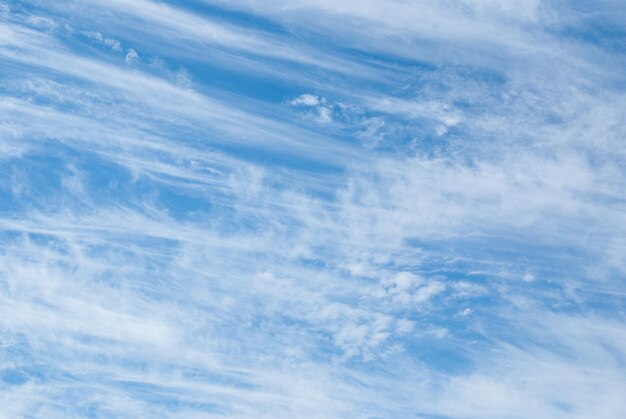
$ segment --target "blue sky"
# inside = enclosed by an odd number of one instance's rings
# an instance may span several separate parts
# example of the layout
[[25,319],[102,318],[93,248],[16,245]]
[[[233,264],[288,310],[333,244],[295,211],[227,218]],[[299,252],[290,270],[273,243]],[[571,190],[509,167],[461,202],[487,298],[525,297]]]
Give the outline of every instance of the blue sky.
[[626,7],[622,1],[470,0],[449,1],[293,0],[122,0],[12,1],[0,2],[0,418],[87,418],[620,418],[626,415]]

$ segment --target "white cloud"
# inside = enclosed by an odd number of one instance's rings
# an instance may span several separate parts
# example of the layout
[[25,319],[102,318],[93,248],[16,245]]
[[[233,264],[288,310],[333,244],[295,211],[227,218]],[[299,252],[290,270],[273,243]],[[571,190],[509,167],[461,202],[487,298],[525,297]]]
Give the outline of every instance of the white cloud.
[[326,105],[327,101],[324,97],[320,97],[310,94],[303,94],[288,102],[291,106],[309,108],[313,110],[307,111],[306,116],[320,124],[327,124],[333,121],[333,117],[332,115],[333,111],[331,106]]
[[108,38],[103,37],[101,33],[96,31],[88,31],[83,33],[85,36],[115,51],[122,51],[122,46],[120,42],[114,39]]
[[315,118],[317,122],[325,124],[326,123],[328,123],[332,121],[332,111],[329,107],[321,106],[317,108],[318,116]]
[[302,106],[300,105],[309,106],[317,106],[325,102],[323,98],[319,98],[318,96],[310,94],[303,94],[290,101],[291,106]]
[[131,48],[129,49],[128,49],[125,57],[125,61],[127,65],[133,64],[139,61],[140,59],[138,54],[136,50]]

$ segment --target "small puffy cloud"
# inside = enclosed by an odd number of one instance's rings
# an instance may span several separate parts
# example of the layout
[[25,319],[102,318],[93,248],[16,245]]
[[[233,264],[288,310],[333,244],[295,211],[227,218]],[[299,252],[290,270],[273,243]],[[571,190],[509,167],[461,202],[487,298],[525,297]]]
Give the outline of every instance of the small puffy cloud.
[[439,282],[433,282],[419,288],[413,295],[413,300],[418,303],[423,303],[429,300],[438,294],[439,294],[445,290],[445,286]]
[[288,102],[293,106],[307,106],[311,107],[321,105],[319,104],[325,103],[325,99],[311,94],[303,94]]
[[333,121],[333,113],[332,106],[327,105],[327,99],[311,94],[303,94],[288,102],[292,106],[310,108],[306,115],[309,118],[320,124],[326,124]]
[[114,39],[104,37],[100,32],[91,31],[87,32],[82,32],[86,37],[107,47],[115,51],[122,51],[122,46],[120,42]]
[[444,125],[440,125],[435,128],[435,134],[439,137],[440,137],[446,134],[448,131],[447,127]]
[[426,282],[422,277],[409,272],[400,272],[390,277],[386,278],[381,281],[381,285],[385,288],[384,297],[390,298],[393,303],[401,305],[418,304],[424,303],[445,290],[445,285],[438,281]]
[[465,308],[465,309],[460,312],[459,311],[459,316],[467,316],[469,315],[474,311],[470,308]]
[[407,291],[415,287],[420,285],[424,282],[422,278],[410,272],[399,272],[393,276],[382,281],[383,285],[391,289],[399,291]]
[[136,50],[131,48],[127,50],[127,53],[125,59],[126,64],[130,65],[138,61],[139,61],[139,56]]
[[115,51],[121,51],[122,48],[120,43],[119,41],[107,38],[107,39],[104,40],[104,45],[110,48]]
[[314,119],[319,123],[328,123],[332,121],[332,112],[330,108],[323,106],[321,106],[317,108],[318,116]]
[[332,336],[334,345],[341,350],[343,359],[358,358],[370,360],[383,356],[389,351],[397,350],[393,343],[398,337],[414,331],[414,324],[411,320],[397,318],[384,314],[365,311],[339,304],[332,304],[320,311],[325,329],[329,331]]

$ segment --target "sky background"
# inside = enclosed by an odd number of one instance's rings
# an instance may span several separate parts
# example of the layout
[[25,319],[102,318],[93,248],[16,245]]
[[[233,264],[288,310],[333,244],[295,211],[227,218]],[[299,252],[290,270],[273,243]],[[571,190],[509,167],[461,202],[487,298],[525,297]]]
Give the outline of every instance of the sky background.
[[1,0],[0,5],[0,418],[9,418],[571,418],[624,418],[626,406],[626,3],[619,0],[413,0],[167,0]]

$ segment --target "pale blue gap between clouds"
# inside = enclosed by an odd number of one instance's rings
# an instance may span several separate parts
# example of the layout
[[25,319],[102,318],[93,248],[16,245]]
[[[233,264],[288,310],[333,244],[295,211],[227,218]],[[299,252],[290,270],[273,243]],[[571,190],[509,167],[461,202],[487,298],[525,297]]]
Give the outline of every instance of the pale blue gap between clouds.
[[211,1],[165,2],[130,0],[2,2],[0,14],[0,417],[344,417],[366,418],[445,417],[620,418],[626,411],[626,341],[624,276],[626,271],[625,75],[626,10],[620,2],[508,1]]

